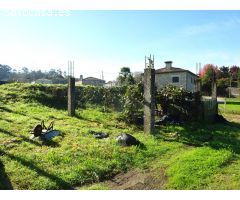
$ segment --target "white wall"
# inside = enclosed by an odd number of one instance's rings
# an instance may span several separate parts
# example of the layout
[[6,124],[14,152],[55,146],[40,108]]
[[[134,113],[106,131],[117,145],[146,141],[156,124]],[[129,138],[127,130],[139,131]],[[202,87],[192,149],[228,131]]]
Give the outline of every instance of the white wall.
[[[158,89],[159,89],[169,84],[176,86],[181,87],[189,91],[194,92],[196,91],[196,86],[195,81],[197,77],[192,74],[188,72],[170,72],[172,73],[168,73],[156,74],[155,77],[155,83]],[[172,77],[175,77],[173,76],[178,76],[179,78],[179,82],[177,83],[172,83]]]

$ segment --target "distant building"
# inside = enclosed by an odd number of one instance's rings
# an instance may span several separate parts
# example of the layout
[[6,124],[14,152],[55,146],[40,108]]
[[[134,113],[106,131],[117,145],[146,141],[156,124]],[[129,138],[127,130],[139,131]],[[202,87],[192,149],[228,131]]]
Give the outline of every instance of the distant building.
[[78,85],[88,85],[99,86],[103,86],[105,84],[105,80],[100,79],[93,77],[89,77],[85,78],[84,79],[82,75],[80,75],[80,79],[75,83]]
[[113,87],[118,85],[117,81],[109,81],[103,86],[106,87]]
[[53,81],[48,79],[38,79],[32,82],[34,84],[53,84]]
[[172,61],[167,61],[165,62],[166,66],[164,68],[156,69],[155,72],[155,83],[158,89],[163,87],[169,84],[176,86],[181,87],[191,92],[195,92],[198,90],[197,87],[197,82],[198,76],[188,70],[187,70],[180,68],[172,67]]

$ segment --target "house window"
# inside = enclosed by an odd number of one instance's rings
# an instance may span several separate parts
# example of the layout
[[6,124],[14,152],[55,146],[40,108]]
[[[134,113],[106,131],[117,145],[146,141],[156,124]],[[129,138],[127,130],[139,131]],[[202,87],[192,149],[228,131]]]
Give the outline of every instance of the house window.
[[172,78],[172,83],[178,83],[179,81],[179,77],[177,76],[173,77]]

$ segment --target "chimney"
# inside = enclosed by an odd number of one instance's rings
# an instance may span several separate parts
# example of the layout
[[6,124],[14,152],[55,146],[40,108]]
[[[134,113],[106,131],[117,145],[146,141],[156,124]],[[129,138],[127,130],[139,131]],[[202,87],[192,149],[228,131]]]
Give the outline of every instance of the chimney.
[[172,65],[172,61],[167,61],[165,62],[166,66],[167,69],[171,69]]
[[80,81],[84,80],[83,79],[83,75],[80,75]]

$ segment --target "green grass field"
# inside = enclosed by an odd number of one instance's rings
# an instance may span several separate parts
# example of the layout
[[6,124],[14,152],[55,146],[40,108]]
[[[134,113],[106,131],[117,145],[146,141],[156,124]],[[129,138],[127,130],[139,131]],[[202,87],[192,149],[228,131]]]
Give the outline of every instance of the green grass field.
[[219,105],[219,108],[222,113],[236,114],[240,115],[240,99],[238,98],[227,98],[226,101],[226,105],[222,104]]
[[[236,120],[236,114],[231,115],[232,122],[225,124],[212,124],[194,123],[182,125],[175,125],[163,126],[156,130],[156,135],[145,135],[140,127],[131,126],[117,120],[119,113],[113,112],[102,112],[100,108],[78,109],[76,117],[67,117],[67,110],[46,106],[37,101],[25,99],[29,93],[28,85],[16,84],[0,85],[0,189],[112,189],[108,181],[118,174],[136,170],[140,174],[146,170],[150,171],[153,189],[240,189],[240,125]],[[62,133],[49,142],[33,141],[29,139],[29,131],[42,120],[48,122],[55,121],[55,127]],[[145,147],[122,147],[117,145],[115,139],[118,134],[123,132],[132,134],[144,143]],[[88,132],[91,130],[109,132],[110,138],[103,140],[97,140]],[[159,184],[164,176],[164,181]]]

